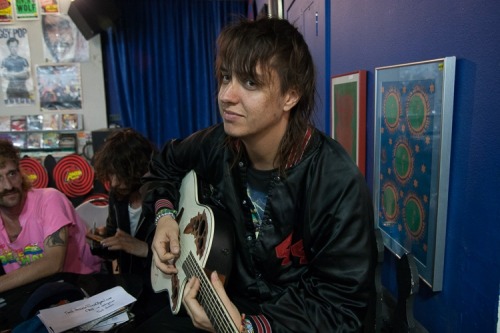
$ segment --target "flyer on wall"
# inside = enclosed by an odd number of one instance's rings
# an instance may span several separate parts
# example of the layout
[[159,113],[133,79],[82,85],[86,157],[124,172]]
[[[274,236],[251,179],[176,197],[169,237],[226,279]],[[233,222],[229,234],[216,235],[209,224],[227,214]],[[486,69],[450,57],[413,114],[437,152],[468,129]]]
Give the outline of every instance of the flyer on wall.
[[12,23],[13,21],[13,12],[12,1],[4,0],[0,0],[0,23]]
[[11,106],[30,105],[34,104],[34,87],[30,63],[30,50],[28,38],[28,30],[25,28],[0,28],[0,60],[1,58],[0,69],[1,83],[4,102],[6,106]]
[[51,63],[80,62],[85,62],[89,61],[89,44],[68,15],[58,14],[44,14],[41,19],[41,25],[43,37],[44,56],[47,62]]
[[59,5],[57,0],[40,0],[40,7],[43,14],[48,13],[59,13]]
[[43,111],[66,110],[76,110],[82,108],[81,85],[80,67],[79,64],[65,64],[63,65],[41,65],[36,67],[38,89],[40,100],[40,106]]
[[30,20],[39,19],[39,14],[37,1],[35,0],[16,0],[15,4],[16,14],[16,20]]

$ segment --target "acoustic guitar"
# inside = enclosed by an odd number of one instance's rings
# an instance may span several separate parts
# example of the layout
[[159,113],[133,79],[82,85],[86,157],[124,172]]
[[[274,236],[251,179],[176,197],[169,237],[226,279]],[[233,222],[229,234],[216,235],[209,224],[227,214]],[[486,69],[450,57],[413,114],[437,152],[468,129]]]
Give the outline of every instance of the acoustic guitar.
[[231,221],[227,217],[227,213],[218,207],[206,203],[203,194],[206,190],[206,186],[197,177],[195,171],[190,171],[183,179],[180,190],[179,212],[176,218],[180,229],[180,255],[174,263],[178,271],[177,274],[168,275],[160,271],[153,262],[151,266],[151,278],[152,286],[155,292],[168,291],[171,310],[175,315],[179,312],[185,285],[190,277],[195,276],[200,280],[200,289],[198,295],[198,300],[203,307],[215,330],[220,333],[235,333],[240,331],[233,321],[213,287],[209,277],[210,273],[216,270],[223,282],[228,277],[231,270],[234,244]]

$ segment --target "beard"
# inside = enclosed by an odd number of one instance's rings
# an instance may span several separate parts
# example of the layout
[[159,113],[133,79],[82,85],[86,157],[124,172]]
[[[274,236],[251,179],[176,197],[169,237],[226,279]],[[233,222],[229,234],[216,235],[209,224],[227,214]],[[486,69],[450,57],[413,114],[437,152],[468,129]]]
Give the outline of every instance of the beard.
[[117,199],[122,200],[127,199],[137,188],[134,186],[128,186],[126,187],[112,187],[111,190],[117,198]]
[[0,207],[11,208],[16,206],[21,202],[22,196],[22,192],[20,189],[14,188],[13,189],[1,192],[0,195]]
[[130,194],[131,193],[129,188],[123,189],[125,188],[112,188],[112,191],[115,195],[118,200],[123,200],[127,198]]

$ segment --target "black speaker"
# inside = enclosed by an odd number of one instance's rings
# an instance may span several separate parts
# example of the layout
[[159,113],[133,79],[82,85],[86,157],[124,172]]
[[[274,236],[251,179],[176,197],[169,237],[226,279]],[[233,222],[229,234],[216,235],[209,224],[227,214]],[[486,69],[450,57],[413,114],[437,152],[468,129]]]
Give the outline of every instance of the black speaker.
[[96,153],[101,147],[105,142],[108,136],[112,133],[118,129],[108,128],[102,128],[104,129],[100,129],[92,131],[91,132],[92,144],[93,152]]
[[114,22],[121,16],[120,12],[117,6],[115,5],[113,0],[75,0],[71,2],[68,10],[68,14],[86,40],[87,40],[104,31],[113,26]]

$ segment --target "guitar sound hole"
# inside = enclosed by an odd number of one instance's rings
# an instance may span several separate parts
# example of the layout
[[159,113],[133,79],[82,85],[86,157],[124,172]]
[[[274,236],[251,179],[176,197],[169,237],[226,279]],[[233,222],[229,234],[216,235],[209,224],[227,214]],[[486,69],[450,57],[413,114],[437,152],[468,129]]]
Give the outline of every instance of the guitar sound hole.
[[206,213],[204,210],[203,213],[198,213],[197,215],[190,219],[190,222],[186,226],[184,230],[184,234],[192,234],[194,237],[194,244],[196,247],[196,251],[197,255],[201,258],[205,252],[206,242],[208,231],[208,223]]
[[202,237],[205,235],[206,229],[206,220],[201,220],[200,222],[199,220],[199,225],[197,229],[198,229],[198,234],[201,238]]
[[198,253],[201,257],[205,250],[207,229],[206,224],[207,223],[205,219],[202,219],[198,221],[198,227],[196,231],[197,237],[196,237]]

